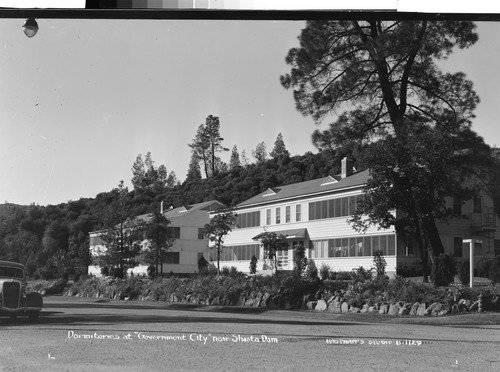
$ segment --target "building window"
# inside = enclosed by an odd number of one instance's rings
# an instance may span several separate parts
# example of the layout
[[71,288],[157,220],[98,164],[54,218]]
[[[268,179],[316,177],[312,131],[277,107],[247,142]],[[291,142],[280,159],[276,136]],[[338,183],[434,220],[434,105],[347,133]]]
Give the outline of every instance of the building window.
[[358,196],[353,196],[347,197],[320,201],[314,202],[309,203],[309,220],[313,220],[348,216],[352,215],[356,209]]
[[301,206],[302,205],[298,204],[295,209],[296,209],[296,222],[302,221],[301,220]]
[[246,228],[251,227],[260,226],[260,213],[261,212],[257,211],[256,212],[252,212],[239,214],[237,216],[237,227],[240,228]]
[[291,208],[290,206],[286,206],[285,222],[288,223],[290,222],[291,214]]
[[204,228],[198,228],[198,238],[199,240],[203,240],[205,237]]
[[222,261],[238,261],[243,260],[250,261],[254,255],[259,259],[260,251],[260,244],[248,244],[250,245],[232,246],[227,246],[222,249],[220,259]]
[[[394,256],[396,251],[396,239],[395,235],[381,235],[383,236],[362,237],[358,236],[354,237],[340,238],[312,241],[312,245],[311,258],[325,258],[348,257],[359,257],[363,256],[367,257],[372,256],[375,251],[380,249],[385,255]],[[377,247],[377,249],[372,249],[372,247]]]
[[474,245],[473,250],[474,252],[474,256],[477,257],[483,256],[483,243],[479,242],[480,243],[473,243]]
[[280,224],[281,223],[280,208],[276,208],[276,224]]
[[179,252],[167,252],[166,255],[166,264],[179,264],[179,260],[180,254]]
[[266,225],[271,225],[271,209],[267,209],[266,212]]
[[176,239],[180,239],[180,227],[169,227],[169,230],[171,238]]

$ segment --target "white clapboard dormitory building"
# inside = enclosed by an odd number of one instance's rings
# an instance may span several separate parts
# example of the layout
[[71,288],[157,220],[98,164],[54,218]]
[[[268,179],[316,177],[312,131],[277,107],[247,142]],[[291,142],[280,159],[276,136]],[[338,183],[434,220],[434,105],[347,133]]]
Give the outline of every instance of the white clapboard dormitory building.
[[[274,232],[285,235],[289,243],[288,250],[278,251],[278,270],[293,270],[293,248],[297,245],[304,245],[308,259],[313,259],[319,269],[324,262],[334,271],[350,271],[361,266],[367,269],[373,266],[373,252],[381,250],[387,263],[386,274],[395,275],[398,265],[414,265],[421,259],[415,243],[403,237],[398,237],[394,229],[380,229],[376,226],[372,226],[364,233],[357,233],[347,221],[350,217],[369,177],[369,170],[355,172],[350,161],[346,158],[342,159],[341,174],[313,180],[271,188],[237,205],[234,210],[237,215],[237,225],[225,238],[220,260],[220,266],[235,267],[240,271],[248,273],[251,259],[254,254],[258,259],[257,273],[273,273],[265,261],[263,247],[254,238],[266,231]],[[495,249],[499,255],[500,243],[500,236],[491,198],[487,194],[461,205],[453,205],[453,199],[448,200],[450,207],[459,208],[464,218],[455,218],[448,222],[437,224],[446,253],[458,260],[469,260],[469,249],[462,243],[463,239],[478,239],[484,243],[475,249],[475,266],[484,264],[485,260],[493,258]],[[217,259],[213,251],[211,255],[212,261]],[[212,211],[211,217],[217,213]]]

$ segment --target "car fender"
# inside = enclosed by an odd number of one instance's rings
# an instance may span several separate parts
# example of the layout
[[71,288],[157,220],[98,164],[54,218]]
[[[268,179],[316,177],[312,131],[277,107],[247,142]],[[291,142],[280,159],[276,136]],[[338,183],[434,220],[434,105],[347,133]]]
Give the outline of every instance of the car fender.
[[41,309],[43,305],[43,299],[41,294],[36,292],[33,292],[26,295],[26,304],[27,308],[39,308]]

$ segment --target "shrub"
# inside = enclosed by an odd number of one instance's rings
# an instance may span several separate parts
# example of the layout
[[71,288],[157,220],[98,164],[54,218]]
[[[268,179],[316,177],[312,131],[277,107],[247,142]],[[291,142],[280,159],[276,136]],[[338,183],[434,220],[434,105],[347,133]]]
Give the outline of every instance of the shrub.
[[373,276],[373,269],[366,270],[362,266],[358,268],[353,270],[353,273],[352,278],[355,282],[359,282],[363,283],[367,281],[371,281]]
[[308,266],[308,260],[306,256],[306,251],[304,245],[299,244],[295,246],[293,258],[294,266],[293,271],[295,275],[299,277],[303,275],[304,272]]
[[256,274],[257,270],[257,264],[258,260],[256,256],[254,255],[253,255],[250,262],[250,274]]
[[323,262],[321,266],[320,265],[319,273],[323,281],[328,279],[330,277],[331,271],[332,270],[330,266]]
[[416,282],[410,280],[399,276],[389,282],[387,288],[387,293],[390,300],[395,301],[400,301],[412,303],[417,302],[422,302],[429,303],[438,301],[442,296],[438,288],[434,287],[432,284]]
[[318,270],[314,261],[315,260],[309,260],[307,265],[306,274],[307,277],[313,279],[317,279],[318,277]]
[[376,275],[379,278],[384,276],[385,274],[385,268],[387,264],[382,251],[378,250],[379,251],[374,252],[373,262],[375,267]]
[[404,264],[398,264],[396,272],[397,275],[405,278],[414,277],[418,277],[423,276],[423,270],[421,265],[410,265],[410,266],[403,263]]
[[468,260],[466,261],[461,261],[457,262],[456,267],[457,274],[460,281],[464,286],[470,282],[470,264]]
[[500,283],[500,256],[498,256],[493,259],[486,262],[485,265],[485,269],[487,277],[494,283]]

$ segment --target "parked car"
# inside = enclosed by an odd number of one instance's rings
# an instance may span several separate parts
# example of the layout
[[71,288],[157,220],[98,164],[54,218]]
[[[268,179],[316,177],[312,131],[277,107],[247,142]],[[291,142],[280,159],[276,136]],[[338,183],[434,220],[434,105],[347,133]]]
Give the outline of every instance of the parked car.
[[6,261],[0,261],[0,315],[8,315],[13,318],[19,315],[27,315],[31,321],[36,321],[43,306],[43,301],[42,297],[39,293],[33,292],[27,289],[26,272],[23,264]]

